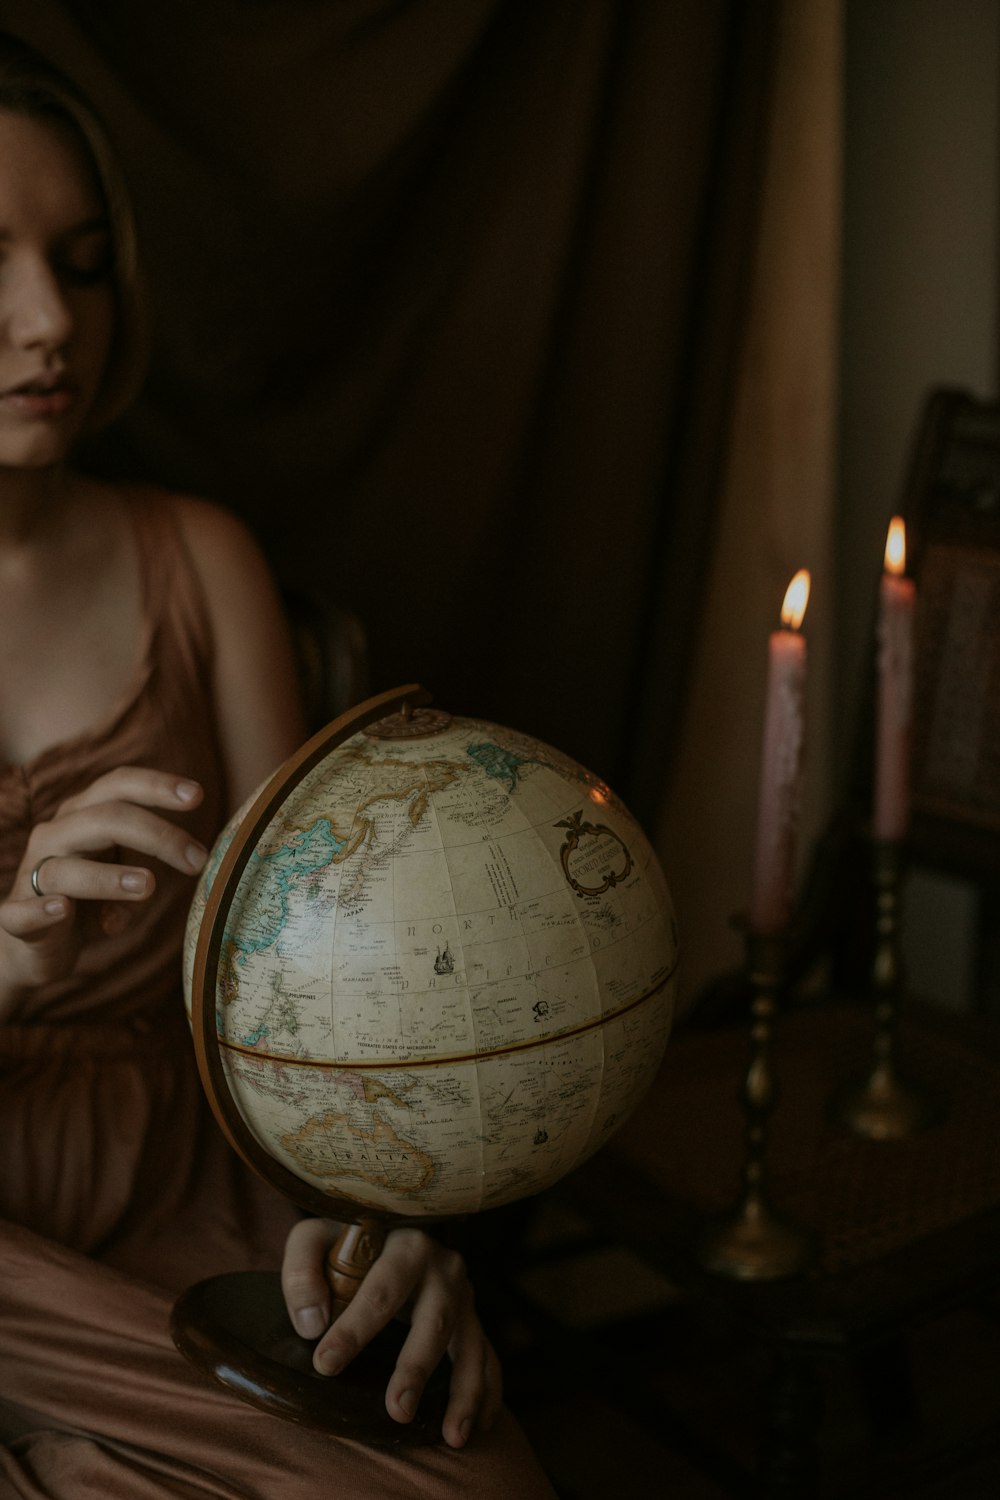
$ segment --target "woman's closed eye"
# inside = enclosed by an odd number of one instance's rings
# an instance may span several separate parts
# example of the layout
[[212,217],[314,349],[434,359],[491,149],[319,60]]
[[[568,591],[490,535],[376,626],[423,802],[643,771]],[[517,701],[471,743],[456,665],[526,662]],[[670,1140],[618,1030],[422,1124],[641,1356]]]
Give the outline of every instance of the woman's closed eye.
[[106,282],[111,277],[112,265],[111,257],[108,257],[98,264],[85,266],[70,262],[57,262],[55,268],[60,279],[66,284],[76,287],[88,287]]
[[65,284],[76,287],[85,287],[100,284],[109,279],[113,270],[113,254],[110,236],[103,226],[81,229],[66,237],[55,249],[52,256],[53,271]]

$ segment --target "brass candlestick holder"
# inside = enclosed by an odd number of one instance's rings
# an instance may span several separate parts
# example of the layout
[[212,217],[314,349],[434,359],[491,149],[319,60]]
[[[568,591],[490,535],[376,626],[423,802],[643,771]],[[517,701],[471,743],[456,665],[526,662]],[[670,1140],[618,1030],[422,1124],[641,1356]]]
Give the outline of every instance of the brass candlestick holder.
[[931,1124],[940,1114],[940,1104],[932,1095],[905,1082],[899,1074],[897,1060],[897,1022],[902,990],[899,921],[899,895],[902,867],[901,848],[897,841],[875,840],[871,848],[875,906],[875,950],[871,974],[875,1027],[872,1065],[868,1075],[832,1102],[831,1118],[862,1136],[877,1141],[907,1137]]
[[765,1187],[766,1126],[776,1099],[776,1087],[771,1056],[771,1030],[784,971],[784,936],[749,934],[748,939],[749,977],[753,993],[750,1031],[751,1055],[741,1095],[746,1115],[746,1152],[742,1175],[742,1197],[733,1214],[711,1228],[704,1234],[699,1250],[699,1261],[709,1272],[742,1280],[771,1280],[791,1276],[805,1269],[813,1255],[813,1243],[805,1231],[777,1216],[768,1203]]

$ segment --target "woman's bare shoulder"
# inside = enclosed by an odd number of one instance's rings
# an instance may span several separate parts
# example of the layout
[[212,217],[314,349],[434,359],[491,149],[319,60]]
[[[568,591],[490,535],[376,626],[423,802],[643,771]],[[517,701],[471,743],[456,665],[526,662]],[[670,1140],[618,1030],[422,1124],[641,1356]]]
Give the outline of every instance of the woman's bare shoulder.
[[76,478],[74,495],[79,513],[89,519],[90,526],[100,517],[133,512],[155,505],[171,513],[196,563],[201,567],[206,563],[223,566],[229,558],[236,564],[244,563],[249,555],[260,557],[260,549],[248,526],[233,513],[214,501],[186,493],[178,493],[156,485],[114,482],[88,476],[80,476]]
[[247,552],[260,553],[260,548],[248,525],[231,511],[214,501],[196,495],[171,493],[161,490],[152,492],[172,510],[184,538],[196,560],[203,555],[218,564],[233,555],[240,561]]
[[[185,495],[170,498],[193,563],[201,579],[214,638],[217,707],[235,805],[300,742],[305,734],[294,655],[281,597],[264,553],[249,527],[231,512],[209,500]],[[247,723],[255,725],[253,734],[248,733]]]

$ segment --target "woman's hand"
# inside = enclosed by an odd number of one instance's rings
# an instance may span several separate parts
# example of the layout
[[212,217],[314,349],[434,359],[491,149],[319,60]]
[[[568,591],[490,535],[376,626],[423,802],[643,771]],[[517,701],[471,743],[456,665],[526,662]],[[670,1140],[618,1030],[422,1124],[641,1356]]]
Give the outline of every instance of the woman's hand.
[[[71,975],[81,946],[94,924],[107,935],[116,935],[127,925],[129,904],[148,900],[155,888],[154,872],[143,864],[118,864],[117,851],[123,847],[193,876],[202,868],[208,852],[178,824],[154,809],[176,814],[193,810],[204,796],[198,783],[163,772],[124,766],[97,778],[88,788],[64,802],[50,820],[37,824],[32,831],[10,893],[0,906],[0,999],[7,1007],[33,988]],[[40,894],[32,887],[32,871],[36,871]]]
[[488,1431],[501,1406],[500,1363],[476,1316],[473,1293],[462,1257],[417,1228],[392,1229],[382,1250],[346,1310],[330,1325],[330,1294],[324,1271],[326,1256],[343,1226],[326,1219],[305,1219],[293,1227],[286,1244],[282,1274],[284,1296],[292,1322],[303,1337],[319,1339],[312,1360],[319,1374],[337,1375],[372,1338],[409,1304],[410,1327],[386,1390],[386,1408],[392,1418],[405,1424],[413,1417],[424,1388],[445,1352],[451,1357],[452,1369],[449,1398],[442,1426],[443,1439],[455,1449],[464,1446],[474,1425]]

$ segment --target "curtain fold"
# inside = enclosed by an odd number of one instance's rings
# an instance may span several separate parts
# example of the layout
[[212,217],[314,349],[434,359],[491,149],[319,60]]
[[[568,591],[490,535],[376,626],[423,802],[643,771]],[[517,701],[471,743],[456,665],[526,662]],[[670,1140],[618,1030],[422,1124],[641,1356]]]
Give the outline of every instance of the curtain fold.
[[76,76],[109,118],[136,195],[156,319],[153,366],[142,401],[90,455],[107,472],[139,475],[212,495],[248,517],[282,573],[333,592],[360,613],[370,633],[376,687],[419,678],[451,708],[511,722],[557,744],[612,781],[647,824],[653,820],[679,719],[695,577],[705,563],[756,204],[755,165],[766,114],[771,4],[720,0],[351,0],[338,5],[188,0],[148,8],[123,0],[0,0],[0,18]]
[[[210,494],[249,520],[285,579],[324,590],[360,613],[371,639],[374,689],[420,679],[445,707],[507,722],[553,742],[607,778],[661,843],[690,940],[692,976],[732,953],[718,933],[720,910],[744,900],[766,634],[791,569],[817,563],[813,628],[825,610],[822,554],[829,511],[838,0],[341,0],[179,0],[143,7],[126,0],[0,0],[0,23],[47,51],[97,101],[120,145],[138,207],[154,315],[153,366],[141,401],[87,456],[101,470]],[[722,575],[736,572],[736,593],[722,593]],[[811,728],[814,779],[821,734]]]
[[740,918],[748,906],[765,699],[768,633],[777,627],[785,588],[800,566],[811,570],[812,588],[804,628],[808,644],[805,767],[797,838],[800,868],[804,867],[831,813],[831,763],[835,532],[837,519],[836,429],[839,332],[843,37],[841,0],[784,0],[778,17],[776,70],[762,194],[760,226],[713,554],[704,584],[689,696],[677,757],[657,833],[677,905],[685,949],[682,1003],[688,1004],[710,981],[744,962]]

